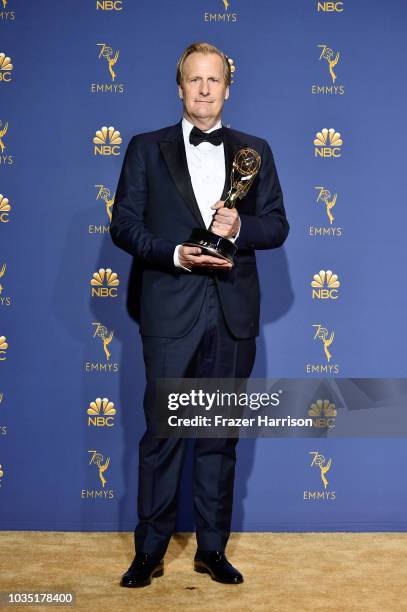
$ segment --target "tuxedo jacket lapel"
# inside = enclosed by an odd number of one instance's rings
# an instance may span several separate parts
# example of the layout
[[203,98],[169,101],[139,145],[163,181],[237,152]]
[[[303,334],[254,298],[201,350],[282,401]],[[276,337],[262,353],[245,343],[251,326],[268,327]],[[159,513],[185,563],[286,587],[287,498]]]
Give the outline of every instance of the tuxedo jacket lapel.
[[[199,226],[205,228],[206,226],[202,217],[193,189],[188,167],[182,129],[182,121],[169,128],[160,142],[160,148],[168,168],[178,190],[196,219]],[[224,136],[225,176],[225,181],[221,199],[224,200],[231,186],[230,179],[234,157],[239,150],[247,146],[231,129],[223,126]]]
[[206,227],[196,200],[191,181],[187,162],[181,122],[171,127],[163,138],[160,143],[160,147],[166,163],[177,188],[196,219],[200,227]]

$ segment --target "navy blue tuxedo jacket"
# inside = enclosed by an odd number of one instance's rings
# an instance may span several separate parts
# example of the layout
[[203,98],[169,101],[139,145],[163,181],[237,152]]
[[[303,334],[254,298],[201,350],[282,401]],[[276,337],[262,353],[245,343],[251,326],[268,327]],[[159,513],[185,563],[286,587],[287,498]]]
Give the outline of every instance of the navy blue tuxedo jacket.
[[260,293],[255,254],[255,249],[272,249],[282,246],[288,234],[289,226],[285,212],[282,193],[270,145],[263,139],[224,127],[224,142],[226,178],[221,199],[225,199],[230,186],[230,174],[235,153],[243,147],[255,148],[262,158],[260,169],[247,195],[236,203],[241,221],[240,234],[235,244],[238,248],[232,270],[213,271],[206,268],[194,268],[191,273],[173,265],[174,248],[188,238],[194,227],[205,227],[193,190],[187,164],[181,121],[175,125],[155,131],[134,136],[127,147],[117,188],[110,227],[110,234],[114,244],[137,258],[141,267],[140,310],[140,333],[151,336],[182,337],[190,331],[197,319],[204,297],[209,274],[215,277],[221,304],[229,331],[237,338],[248,338],[259,334]]

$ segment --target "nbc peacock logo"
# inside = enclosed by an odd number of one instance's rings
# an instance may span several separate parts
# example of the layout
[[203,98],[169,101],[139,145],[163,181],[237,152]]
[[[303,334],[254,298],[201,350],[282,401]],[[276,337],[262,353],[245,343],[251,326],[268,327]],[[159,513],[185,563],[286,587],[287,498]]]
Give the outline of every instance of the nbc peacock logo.
[[8,345],[6,336],[0,336],[0,361],[2,361],[6,360],[7,357],[7,353]]
[[321,131],[317,132],[314,140],[315,150],[314,148],[315,157],[332,157],[336,158],[341,157],[341,148],[343,141],[340,133],[333,128],[323,128]]
[[9,216],[10,216],[11,206],[9,201],[6,197],[1,194],[0,195],[0,223],[7,223],[10,221]]
[[13,65],[10,57],[9,57],[4,53],[0,51],[0,83],[4,82],[5,83],[12,81],[12,75]]
[[90,282],[91,286],[91,297],[100,297],[104,298],[109,297],[115,298],[118,294],[119,279],[117,273],[113,272],[110,268],[105,269],[101,268],[96,272],[94,273]]
[[116,11],[122,11],[123,9],[123,0],[96,0],[96,10],[99,11],[105,11],[109,12]]
[[114,417],[117,412],[114,403],[107,398],[99,398],[90,403],[88,410],[87,408],[88,420],[88,426],[103,427],[105,426],[110,427],[114,426]]
[[338,299],[338,289],[340,285],[340,282],[337,274],[335,274],[330,270],[320,270],[318,274],[314,274],[311,284],[312,290],[312,299],[320,299],[324,300],[329,299]]
[[118,131],[112,126],[108,127],[104,126],[99,130],[97,130],[94,139],[93,137],[94,149],[94,155],[108,156],[113,155],[117,156],[120,155],[120,144],[122,143],[122,139],[119,131]]
[[335,427],[335,418],[337,414],[337,410],[335,404],[328,399],[319,399],[312,403],[311,404],[307,414],[313,418],[313,425],[318,428],[327,428],[331,429]]
[[320,1],[318,0],[316,8],[317,12],[334,13],[338,12],[339,13],[343,12],[344,8],[344,2],[342,1],[330,0],[326,1]]

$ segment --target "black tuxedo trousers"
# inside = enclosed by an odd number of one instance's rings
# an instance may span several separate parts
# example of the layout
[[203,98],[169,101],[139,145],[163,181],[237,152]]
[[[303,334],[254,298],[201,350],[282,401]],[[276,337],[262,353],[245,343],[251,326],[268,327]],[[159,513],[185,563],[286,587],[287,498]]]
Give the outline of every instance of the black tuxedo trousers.
[[[189,333],[181,338],[142,336],[147,382],[144,399],[144,409],[147,428],[139,446],[139,479],[138,506],[139,522],[135,530],[135,549],[162,557],[166,550],[170,537],[175,530],[179,483],[186,446],[187,438],[154,438],[154,418],[155,382],[157,377],[168,378],[196,377],[207,378],[245,378],[250,376],[255,358],[255,338],[237,339],[232,336],[226,326],[215,281],[210,275],[207,280],[205,295],[196,324]],[[225,550],[230,532],[236,455],[235,449],[238,439],[195,438],[193,452],[193,504],[197,543],[201,550]]]

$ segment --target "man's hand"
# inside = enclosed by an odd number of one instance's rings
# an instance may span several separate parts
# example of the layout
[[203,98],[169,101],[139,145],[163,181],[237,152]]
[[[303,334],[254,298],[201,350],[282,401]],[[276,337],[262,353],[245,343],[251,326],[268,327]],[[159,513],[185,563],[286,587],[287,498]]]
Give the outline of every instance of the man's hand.
[[179,263],[187,268],[198,267],[207,267],[219,269],[231,269],[233,264],[228,261],[212,256],[205,254],[201,254],[203,250],[199,247],[187,246],[181,245],[178,252]]
[[211,225],[211,231],[225,238],[234,238],[237,234],[239,230],[240,222],[239,216],[236,208],[228,208],[224,207],[224,201],[220,200],[210,207],[217,210]]
[[[225,238],[233,238],[237,235],[240,225],[240,219],[236,209],[234,208],[231,209],[224,207],[224,201],[220,200],[210,207],[216,210],[211,226],[211,230],[216,234]],[[212,256],[206,254],[202,254],[202,249],[199,247],[194,247],[181,245],[178,252],[179,263],[186,268],[197,267],[207,267],[219,269],[230,269],[233,264],[225,260]]]

